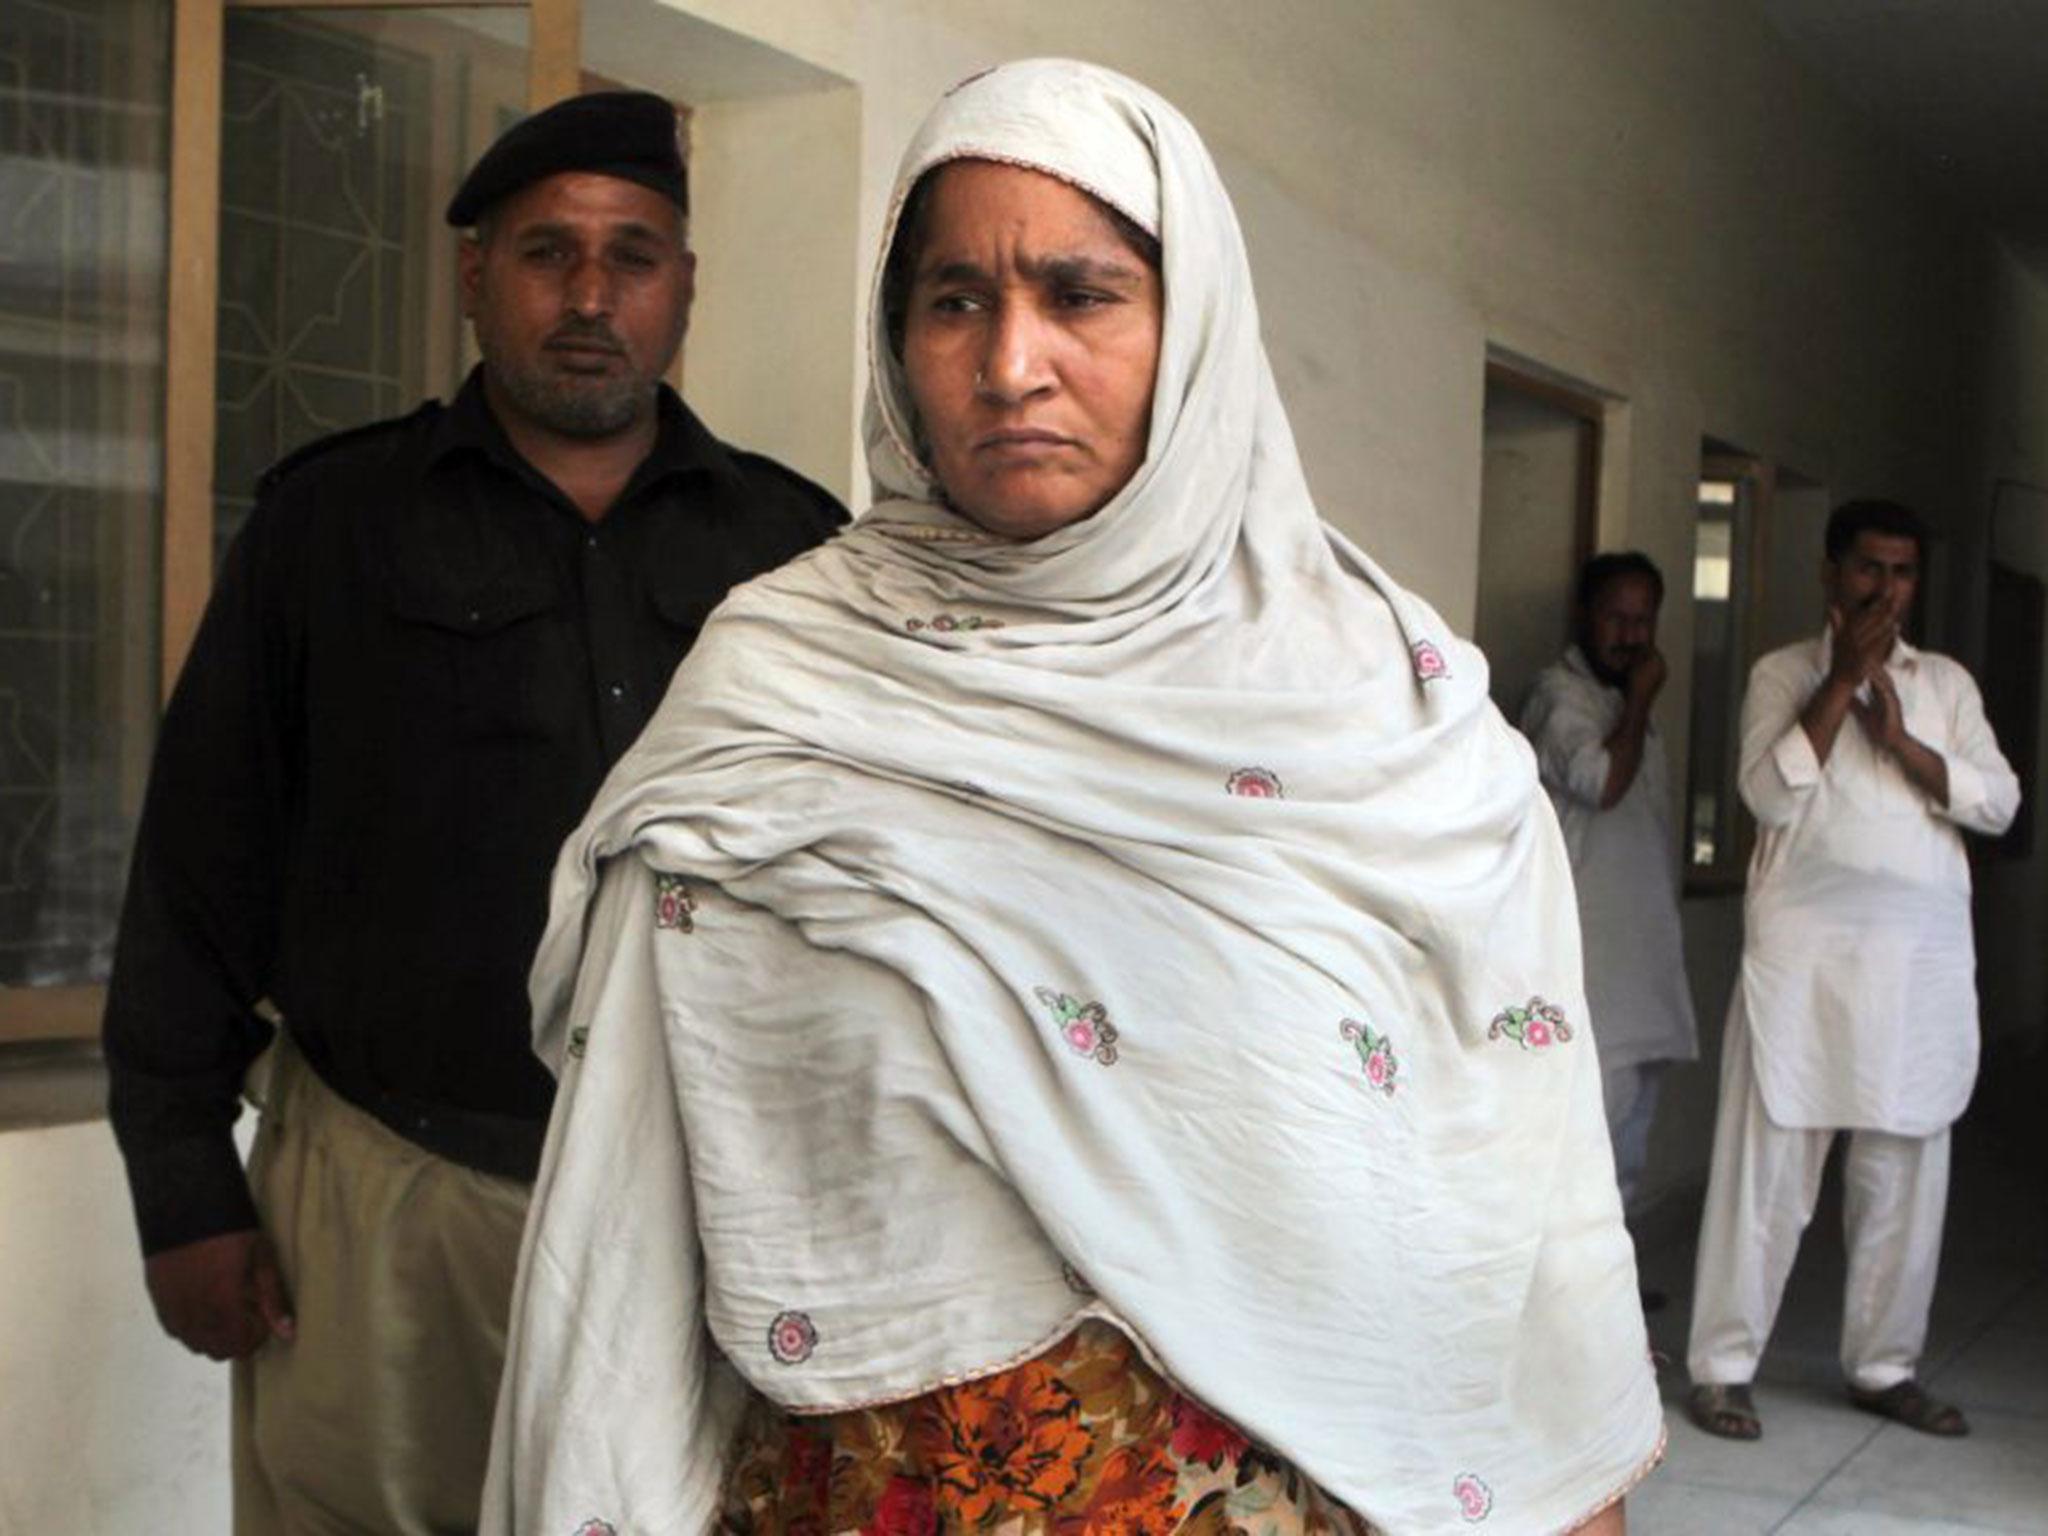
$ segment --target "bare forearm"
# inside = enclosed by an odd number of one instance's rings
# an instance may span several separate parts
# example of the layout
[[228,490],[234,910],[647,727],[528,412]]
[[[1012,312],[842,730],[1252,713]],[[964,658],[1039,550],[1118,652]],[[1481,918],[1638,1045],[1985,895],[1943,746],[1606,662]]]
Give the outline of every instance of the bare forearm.
[[1643,758],[1649,719],[1649,704],[1631,699],[1625,706],[1619,721],[1604,743],[1608,758],[1608,772],[1602,791],[1599,809],[1609,810],[1624,797],[1639,772]]
[[1940,754],[1909,735],[1894,750],[1894,757],[1907,777],[1939,806],[1945,808],[1949,805],[1949,780],[1946,759]]
[[1854,686],[1831,674],[1821,684],[1800,714],[1799,721],[1819,762],[1825,766],[1842,726],[1849,714],[1854,698]]

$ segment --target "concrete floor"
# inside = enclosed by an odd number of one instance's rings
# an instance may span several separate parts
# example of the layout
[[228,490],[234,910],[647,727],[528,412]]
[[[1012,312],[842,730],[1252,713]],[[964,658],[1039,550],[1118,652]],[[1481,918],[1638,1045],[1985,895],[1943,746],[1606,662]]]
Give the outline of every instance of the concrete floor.
[[1926,1436],[1854,1410],[1844,1400],[1837,1354],[1843,1270],[1838,1167],[1831,1167],[1820,1207],[1808,1231],[1755,1389],[1764,1438],[1744,1445],[1699,1432],[1686,1415],[1685,1339],[1689,1322],[1693,1253],[1690,1225],[1639,1255],[1643,1282],[1671,1298],[1649,1321],[1671,1426],[1668,1460],[1630,1497],[1629,1526],[1639,1536],[1741,1536],[1745,1533],[1785,1533],[1789,1536],[1962,1536],[1966,1533],[2048,1533],[2048,1142],[2034,1126],[1997,1133],[1969,1117],[1958,1126],[1944,1252],[1922,1378],[1936,1394],[1963,1407],[1973,1433],[1955,1441]]

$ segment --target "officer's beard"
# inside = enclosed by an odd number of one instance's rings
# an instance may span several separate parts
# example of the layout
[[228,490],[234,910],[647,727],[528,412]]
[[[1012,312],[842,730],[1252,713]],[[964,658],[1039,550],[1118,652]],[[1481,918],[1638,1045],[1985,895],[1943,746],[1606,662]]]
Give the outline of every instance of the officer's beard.
[[[577,375],[552,365],[545,347],[535,366],[523,366],[496,354],[480,334],[478,341],[488,370],[503,400],[532,422],[564,436],[589,439],[611,438],[637,424],[652,406],[656,382],[630,366],[601,374]],[[600,327],[575,338],[595,342],[616,342]],[[549,340],[566,339],[561,332]]]

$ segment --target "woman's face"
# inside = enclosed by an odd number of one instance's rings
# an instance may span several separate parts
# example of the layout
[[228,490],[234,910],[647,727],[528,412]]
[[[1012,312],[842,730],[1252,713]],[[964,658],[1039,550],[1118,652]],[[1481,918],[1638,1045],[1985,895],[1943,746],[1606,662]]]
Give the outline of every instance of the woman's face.
[[1034,170],[964,159],[934,172],[903,328],[903,365],[928,448],[929,466],[955,510],[992,532],[1019,539],[1032,539],[1095,514],[1130,479],[1144,460],[1161,338],[1163,295],[1159,273],[1125,241],[1097,201],[1063,181]]

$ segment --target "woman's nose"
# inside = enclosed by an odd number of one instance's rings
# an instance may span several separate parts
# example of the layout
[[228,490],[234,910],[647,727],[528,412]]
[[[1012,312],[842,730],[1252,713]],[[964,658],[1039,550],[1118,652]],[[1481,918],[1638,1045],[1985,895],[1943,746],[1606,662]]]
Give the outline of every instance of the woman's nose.
[[1052,388],[1055,380],[1046,325],[1028,304],[1005,303],[996,310],[989,328],[987,352],[976,384],[984,397],[1004,403],[1018,402]]

